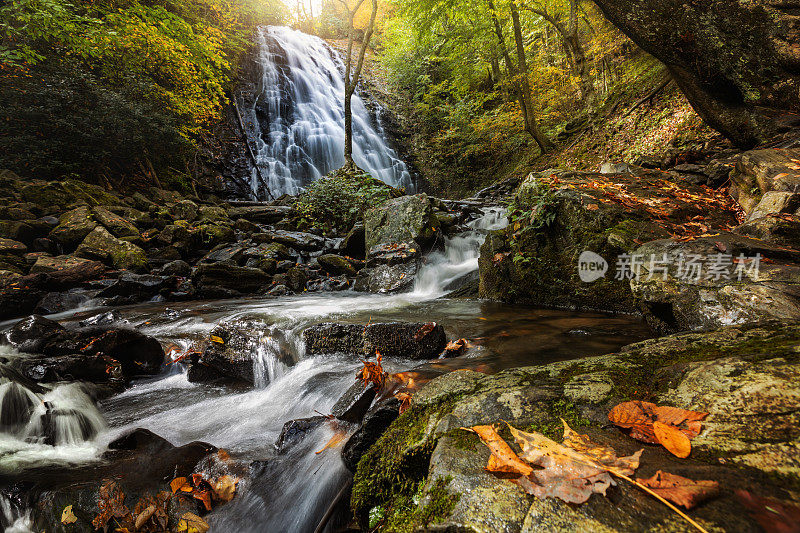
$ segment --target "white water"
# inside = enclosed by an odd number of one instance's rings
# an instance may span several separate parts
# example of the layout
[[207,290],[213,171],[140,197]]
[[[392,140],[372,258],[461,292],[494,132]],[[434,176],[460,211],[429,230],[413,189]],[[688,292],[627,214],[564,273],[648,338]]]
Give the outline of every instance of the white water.
[[[61,385],[43,395],[26,395],[37,403],[29,423],[16,434],[0,434],[0,469],[7,471],[47,463],[77,463],[96,460],[111,440],[134,428],[147,428],[179,446],[199,439],[225,449],[238,457],[253,460],[269,460],[263,472],[242,484],[238,497],[207,517],[217,531],[271,531],[302,532],[313,530],[322,513],[348,475],[340,460],[340,447],[321,451],[334,432],[326,423],[284,454],[276,457],[273,445],[286,421],[330,412],[334,403],[353,382],[360,360],[333,355],[305,357],[300,332],[310,323],[344,318],[355,313],[378,313],[420,304],[446,294],[446,286],[476,270],[480,247],[487,231],[501,227],[506,223],[502,210],[493,209],[471,223],[469,232],[446,240],[442,251],[431,253],[419,272],[413,292],[393,295],[342,293],[299,296],[271,300],[210,303],[188,312],[161,308],[162,320],[154,319],[152,312],[122,319],[142,332],[157,337],[167,345],[174,343],[185,349],[197,338],[206,338],[217,322],[233,320],[253,334],[249,349],[254,354],[255,388],[239,393],[227,388],[189,383],[180,365],[170,365],[162,375],[137,382],[132,388],[102,403],[109,428],[90,440],[81,439],[82,423],[99,430],[106,423],[78,385]],[[82,413],[83,419],[64,417],[63,424],[56,426],[56,446],[45,445],[32,436],[42,433],[40,415],[45,412],[45,401],[67,413]],[[407,370],[416,364],[411,361],[395,360],[384,362],[389,371]],[[26,522],[24,513],[7,522],[21,526]],[[297,361],[288,367],[286,360]]]
[[[344,165],[344,121],[343,100],[344,96],[343,63],[338,54],[321,39],[286,27],[267,26],[260,28],[258,38],[259,52],[257,60],[261,75],[258,97],[253,107],[245,112],[251,136],[256,139],[256,156],[261,173],[274,197],[285,193],[297,194],[302,187]],[[353,126],[353,157],[356,164],[373,176],[393,186],[412,189],[411,176],[405,164],[388,145],[377,119],[370,114],[361,98],[356,93],[351,102]],[[254,170],[251,182],[255,193],[261,188]]]

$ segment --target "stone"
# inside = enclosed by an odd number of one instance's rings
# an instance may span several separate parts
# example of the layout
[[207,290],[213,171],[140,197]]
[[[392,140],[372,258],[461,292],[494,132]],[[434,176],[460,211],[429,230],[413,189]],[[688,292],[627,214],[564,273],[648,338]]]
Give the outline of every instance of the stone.
[[176,220],[184,220],[191,222],[197,218],[199,211],[198,205],[194,202],[190,200],[184,199],[172,205],[170,208],[171,213]]
[[223,222],[228,222],[229,218],[225,209],[215,206],[199,206],[199,220],[206,223]]
[[331,275],[336,276],[340,275],[353,276],[355,275],[357,271],[349,260],[344,257],[333,254],[324,254],[316,258],[318,262],[323,269]]
[[107,229],[113,235],[118,238],[136,238],[140,237],[140,233],[133,223],[103,207],[96,207],[91,210],[94,218]]
[[[259,337],[253,334],[243,326],[232,324],[223,324],[216,327],[211,331],[210,336],[220,338],[223,342],[211,341],[207,342],[198,360],[192,366],[203,366],[212,372],[206,372],[206,377],[223,378],[251,385],[255,385],[254,363]],[[197,379],[197,375],[190,376],[190,381]]]
[[242,244],[227,245],[229,246],[221,245],[215,248],[199,260],[202,263],[207,263],[230,262],[239,264],[243,262],[245,255],[246,246]]
[[356,223],[337,246],[337,251],[347,257],[358,259],[364,259],[366,255],[365,229],[363,223]]
[[395,242],[376,245],[369,250],[367,266],[372,267],[379,265],[387,265],[391,266],[416,262],[420,258],[422,253],[419,245],[412,241],[408,242]]
[[286,453],[291,447],[297,444],[311,432],[319,427],[328,420],[326,416],[313,416],[313,417],[291,420],[285,423],[279,436],[275,443],[276,451],[280,454]]
[[322,237],[310,233],[280,230],[262,232],[259,236],[259,239],[264,242],[276,242],[297,250],[313,251],[317,251],[326,246],[326,240]]
[[760,239],[779,246],[785,246],[800,250],[800,216],[794,215],[779,217],[768,217],[753,219],[733,229],[734,233]]
[[355,472],[359,460],[378,439],[399,415],[400,401],[392,397],[377,404],[367,412],[360,426],[346,442],[341,453],[343,463],[351,472]]
[[609,174],[631,174],[631,166],[625,163],[604,162],[601,166],[600,170],[600,174],[608,175]]
[[142,274],[137,274],[129,272],[123,272],[114,280],[96,295],[100,298],[106,298],[123,297],[130,298],[134,301],[146,301],[158,295],[166,295],[175,286],[175,278],[168,275]]
[[430,246],[436,238],[440,229],[437,221],[433,214],[433,204],[426,194],[422,193],[417,195],[400,197],[388,200],[382,204],[367,211],[364,216],[365,236],[365,249],[369,250],[375,246],[389,243],[413,241],[424,247]]
[[103,227],[95,227],[86,237],[77,249],[75,254],[93,256],[98,251],[102,252],[107,258],[109,264],[115,268],[140,272],[148,268],[148,258],[144,250],[135,244],[116,238]]
[[268,224],[274,223],[282,219],[290,212],[291,208],[288,206],[263,205],[255,206],[234,207],[228,210],[228,214],[230,218],[241,218],[255,223]]
[[59,225],[50,232],[49,237],[63,246],[67,250],[73,249],[79,245],[91,231],[98,227],[92,216],[91,212],[88,206],[81,206],[63,214],[59,219]]
[[163,276],[168,276],[187,277],[191,276],[192,268],[188,263],[179,259],[170,262],[160,267],[156,273]]
[[769,216],[774,214],[793,213],[800,207],[800,193],[788,192],[769,191],[764,193],[760,200],[748,215],[748,221]]
[[16,241],[10,239],[0,238],[0,254],[12,254],[21,255],[26,253],[28,249],[26,245],[20,242]]
[[193,273],[192,278],[200,293],[212,297],[219,295],[232,295],[253,293],[266,289],[273,278],[260,269],[248,267],[242,267],[225,263],[217,263],[213,264],[201,264]]
[[276,285],[268,290],[266,295],[273,297],[277,297],[289,295],[293,293],[286,285]]
[[358,379],[337,401],[332,408],[331,413],[334,417],[340,420],[351,423],[360,423],[367,412],[376,396],[377,392],[372,384],[364,384]]
[[[641,304],[650,325],[662,332],[709,329],[730,325],[773,318],[800,319],[800,293],[795,282],[800,274],[800,252],[734,234],[721,234],[711,237],[701,237],[685,243],[669,239],[648,242],[633,253],[646,259],[640,273],[630,281],[631,290]],[[681,254],[685,257],[701,257],[704,263],[699,275],[681,276],[678,270]],[[746,258],[754,258],[758,253],[763,259],[757,272],[744,264],[737,274],[737,264],[732,263],[741,253]],[[654,257],[661,261],[667,255],[668,269],[665,276],[663,268],[653,272],[651,277],[649,258]],[[715,256],[723,256],[718,277],[708,268]]]
[[231,243],[236,241],[235,233],[232,227],[226,224],[220,223],[215,223],[213,224],[204,224],[199,227],[201,242],[208,248],[212,248],[221,244]]
[[43,256],[39,256],[30,270],[30,274],[41,273],[49,273],[72,269],[79,266],[84,265],[96,264],[96,261],[73,256],[74,255],[64,255],[55,257]]
[[393,322],[391,323],[353,324],[325,323],[309,327],[303,332],[306,354],[311,355],[338,353],[351,354],[360,357],[373,357],[377,350],[385,357],[412,359],[416,360],[437,358],[442,352],[447,342],[444,328],[438,323],[411,323]]
[[768,149],[764,150],[755,150],[743,153],[737,157],[734,168],[730,175],[731,179],[730,195],[737,200],[746,213],[750,214],[759,203],[765,193],[772,191],[783,192],[800,193],[800,169],[796,169],[796,160],[800,160],[800,149]]
[[295,292],[303,292],[306,288],[308,282],[311,278],[308,269],[301,266],[292,266],[284,273],[275,275],[273,279],[274,282],[280,285],[285,285]]
[[124,388],[125,380],[120,363],[111,357],[100,354],[89,355],[77,354],[50,356],[33,356],[17,358],[12,362],[13,368],[28,379],[40,383],[52,383],[70,381],[84,381],[94,384],[110,385],[117,390]]
[[418,267],[417,263],[410,263],[391,266],[387,265],[378,265],[377,267],[361,270],[358,274],[354,288],[357,291],[379,293],[394,293],[407,291],[413,288]]
[[89,292],[82,290],[74,290],[70,291],[49,292],[39,301],[33,313],[42,314],[52,314],[59,313],[78,308],[91,299],[95,292]]

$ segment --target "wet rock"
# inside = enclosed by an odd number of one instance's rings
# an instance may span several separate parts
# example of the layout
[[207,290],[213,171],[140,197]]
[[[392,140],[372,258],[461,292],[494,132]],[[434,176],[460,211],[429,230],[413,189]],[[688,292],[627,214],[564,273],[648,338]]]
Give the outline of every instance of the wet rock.
[[104,258],[115,268],[140,272],[148,269],[148,259],[144,250],[135,244],[116,238],[103,227],[96,227],[89,233],[76,250],[76,255],[95,258],[99,255]]
[[359,273],[354,287],[356,291],[379,293],[394,293],[407,291],[413,288],[415,278],[418,268],[417,263],[409,263],[391,266],[389,265],[380,265],[376,267],[362,270]]
[[261,269],[248,267],[242,267],[225,263],[216,263],[214,264],[201,264],[195,271],[192,277],[200,294],[207,297],[228,296],[251,293],[263,290],[270,284],[271,277]]
[[[411,408],[393,423],[361,458],[354,479],[352,507],[361,520],[375,504],[389,510],[409,495],[401,489],[407,481],[424,479],[417,505],[386,518],[411,521],[410,528],[422,531],[600,531],[685,530],[685,526],[669,510],[628,484],[618,484],[604,497],[593,497],[578,507],[553,499],[532,499],[515,484],[488,473],[485,469],[490,453],[477,437],[458,428],[505,420],[519,428],[536,431],[559,441],[562,436],[562,417],[576,430],[626,456],[644,447],[616,428],[608,427],[607,411],[619,402],[647,396],[659,404],[710,412],[701,434],[692,441],[692,459],[679,460],[660,447],[646,445],[636,477],[649,477],[658,469],[694,479],[714,479],[723,486],[746,486],[755,493],[785,498],[785,485],[800,479],[800,466],[796,459],[798,389],[796,348],[800,338],[800,323],[775,321],[765,324],[728,327],[712,332],[674,335],[630,345],[617,354],[507,370],[490,376],[472,372],[455,372],[433,379],[413,396]],[[758,529],[753,518],[744,512],[732,493],[726,492],[692,510],[692,517],[709,530],[745,531]],[[428,506],[437,506],[436,524],[418,522]]]
[[0,238],[0,254],[12,254],[21,255],[26,253],[28,249],[26,245],[20,242],[16,241],[10,239]]
[[185,199],[173,204],[170,209],[172,214],[176,220],[184,220],[191,222],[197,218],[199,211],[198,205],[191,200]]
[[412,241],[408,242],[394,242],[377,245],[371,248],[368,255],[367,266],[372,267],[379,265],[387,265],[391,266],[416,262],[421,256],[421,250],[419,245]]
[[319,278],[314,280],[310,280],[306,285],[306,289],[310,292],[318,291],[329,292],[348,290],[351,286],[350,280],[346,276],[342,275],[340,276]]
[[12,365],[14,369],[27,378],[38,383],[51,383],[65,381],[85,381],[90,383],[110,385],[117,390],[124,388],[125,379],[120,362],[108,356],[100,354],[90,355],[74,354],[72,355],[48,356],[34,356],[17,358],[13,360]]
[[298,265],[290,267],[285,273],[275,275],[273,279],[275,283],[289,287],[293,292],[302,292],[306,289],[306,285],[312,276],[307,268]]
[[361,357],[373,357],[377,350],[385,357],[391,357],[411,359],[430,359],[437,358],[444,348],[447,342],[444,329],[439,323],[395,323],[376,323],[364,325],[356,324],[324,323],[307,328],[303,333],[306,351],[309,355],[337,353],[351,354]]
[[220,223],[214,224],[204,224],[199,227],[200,237],[205,246],[212,248],[221,244],[231,243],[236,241],[235,233],[232,227],[226,224]]
[[228,214],[230,218],[241,218],[252,222],[264,224],[271,224],[280,220],[288,214],[291,208],[287,206],[262,205],[258,206],[254,206],[234,207],[228,210]]
[[30,274],[43,273],[49,273],[71,269],[78,266],[90,264],[96,262],[89,259],[82,258],[71,255],[64,255],[54,257],[44,256],[40,256],[30,270]]
[[268,296],[279,297],[288,295],[293,293],[286,285],[276,285],[270,289],[267,293]]
[[376,396],[376,392],[375,387],[371,384],[364,384],[358,379],[337,401],[332,408],[331,413],[334,417],[340,420],[351,423],[359,423],[363,418],[369,409]]
[[259,336],[248,330],[246,326],[242,326],[231,324],[223,324],[215,328],[210,335],[224,342],[209,341],[205,346],[198,360],[192,364],[192,370],[196,366],[206,367],[206,371],[196,371],[188,377],[190,381],[207,381],[221,377],[230,380],[239,381],[251,385],[255,384],[254,365],[254,359],[259,342]]
[[773,215],[787,213],[791,214],[796,212],[800,206],[800,194],[792,192],[767,191],[762,197],[749,214],[748,221]]
[[275,443],[275,448],[279,454],[286,453],[290,448],[298,443],[310,433],[328,420],[326,416],[313,416],[315,417],[304,418],[291,420],[285,423],[279,436]]
[[364,216],[365,236],[365,247],[367,251],[380,244],[411,241],[415,241],[419,246],[428,246],[432,244],[439,231],[438,222],[433,215],[433,206],[431,200],[425,193],[412,196],[405,196],[387,201],[382,204],[367,211]]
[[207,263],[230,262],[238,264],[242,263],[245,256],[246,245],[240,244],[233,244],[235,245],[223,246],[218,246],[203,257],[200,261],[202,263]]
[[91,210],[94,218],[101,224],[114,236],[118,238],[138,238],[140,234],[136,226],[124,218],[103,207],[96,207]]
[[319,264],[325,271],[334,276],[342,275],[353,276],[356,274],[357,270],[349,260],[344,257],[333,254],[324,254],[316,258]]
[[[772,318],[800,319],[800,294],[795,281],[800,274],[800,251],[783,248],[757,240],[731,234],[721,234],[713,237],[703,237],[687,242],[680,242],[670,239],[652,241],[637,249],[633,254],[645,259],[640,273],[630,281],[632,291],[642,304],[649,323],[659,331],[699,330]],[[666,266],[650,263],[651,257],[662,262],[666,253]],[[762,259],[756,270],[754,261],[758,253]],[[733,263],[741,256],[750,263]]]
[[62,215],[59,219],[59,225],[50,232],[49,237],[61,245],[68,250],[76,248],[97,225],[88,206],[81,206]]
[[38,315],[32,315],[16,323],[5,335],[6,340],[20,351],[30,353],[39,353],[43,352],[44,347],[67,334],[67,330],[57,322]]
[[342,449],[341,455],[344,464],[351,472],[355,472],[358,463],[364,453],[377,442],[379,438],[399,415],[400,401],[395,398],[390,398],[379,403],[367,412],[360,427],[348,440]]
[[337,247],[337,251],[345,256],[358,259],[364,259],[366,255],[365,229],[363,223],[357,223],[347,234],[342,240]]
[[52,314],[59,313],[80,307],[92,298],[96,294],[96,290],[91,292],[78,289],[77,290],[54,292],[47,293],[37,305],[34,312],[38,314]]
[[750,151],[742,154],[736,159],[735,167],[730,176],[732,184],[730,190],[731,196],[738,201],[747,214],[752,213],[765,194],[772,191],[779,192],[800,193],[800,170],[794,169],[797,164],[792,161],[800,159],[800,149],[767,149]]
[[142,428],[136,428],[111,441],[108,445],[108,450],[128,450],[128,451],[147,448],[154,451],[160,449],[164,450],[174,448],[174,446],[169,441],[149,430]]
[[174,260],[160,267],[155,273],[159,275],[166,276],[189,277],[192,272],[192,267],[186,262],[182,260]]
[[119,274],[118,278],[98,293],[96,297],[103,298],[123,297],[129,298],[133,301],[146,301],[158,295],[164,295],[174,288],[175,284],[175,278],[171,276],[147,274],[136,274],[128,272]]
[[326,244],[326,240],[322,237],[310,233],[302,232],[297,232],[282,230],[275,230],[261,233],[259,238],[267,242],[276,242],[297,250],[314,251],[321,250]]

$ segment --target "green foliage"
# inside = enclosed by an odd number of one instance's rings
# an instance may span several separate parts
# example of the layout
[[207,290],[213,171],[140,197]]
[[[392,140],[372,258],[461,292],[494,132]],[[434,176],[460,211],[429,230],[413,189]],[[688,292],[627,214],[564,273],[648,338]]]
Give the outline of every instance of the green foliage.
[[297,199],[294,209],[298,216],[310,227],[324,230],[347,231],[361,218],[367,209],[381,203],[390,197],[389,187],[360,170],[354,171],[342,168],[310,184]]
[[[159,164],[162,158],[152,152],[169,152],[181,143],[173,137],[176,132],[189,144],[197,145],[220,119],[233,70],[247,46],[249,36],[258,22],[279,22],[286,8],[277,0],[74,0],[70,2],[55,0],[9,0],[0,7],[0,84],[5,95],[11,95],[23,85],[32,97],[27,104],[18,97],[13,101],[15,112],[33,118],[32,128],[42,138],[56,139],[57,132],[81,131],[92,120],[98,124],[85,135],[60,140],[67,152],[71,145],[77,152],[72,161],[65,161],[58,146],[51,150],[61,166],[65,165],[78,172],[117,171],[121,168],[130,168],[134,148],[139,150],[138,161]],[[92,130],[102,127],[126,128],[143,127],[142,133],[108,131],[109,139],[94,151],[75,142],[81,137],[94,140],[96,136]],[[112,141],[124,141],[133,136],[131,149],[119,145],[123,161],[112,161],[106,156]],[[56,131],[48,134],[46,118],[52,118],[56,102],[64,104]],[[5,145],[16,150],[6,158],[21,161],[32,156],[9,141]],[[47,100],[45,87],[54,82],[58,93],[54,103]],[[85,167],[81,167],[78,153],[90,153]],[[30,163],[15,167],[20,170],[39,168],[39,164]],[[5,114],[4,120],[15,120],[14,114]]]
[[525,187],[524,194],[517,194],[508,203],[507,210],[511,228],[516,232],[527,232],[549,227],[555,219],[557,202],[555,193],[548,183],[537,181]]

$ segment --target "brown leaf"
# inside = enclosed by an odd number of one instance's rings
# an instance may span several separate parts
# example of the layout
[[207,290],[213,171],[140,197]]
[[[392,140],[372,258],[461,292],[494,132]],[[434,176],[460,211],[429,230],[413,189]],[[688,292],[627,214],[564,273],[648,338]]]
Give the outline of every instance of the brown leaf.
[[691,444],[688,437],[676,427],[656,421],[653,424],[654,433],[660,444],[674,455],[681,458],[685,458],[689,456],[691,452]]
[[406,392],[399,392],[393,396],[399,400],[400,400],[401,404],[399,408],[399,413],[401,414],[407,410],[410,406],[411,395]]
[[487,470],[494,472],[512,473],[526,476],[531,474],[533,470],[530,466],[524,463],[510,447],[497,433],[492,425],[481,425],[463,429],[475,432],[492,452]]
[[[656,435],[654,427],[655,422],[674,427],[689,439],[696,437],[702,430],[702,421],[707,417],[708,413],[698,412],[667,406],[658,406],[650,402],[636,401],[630,401],[618,404],[609,412],[608,417],[611,422],[620,427],[630,429],[629,435],[635,439],[654,444],[658,443],[663,445],[662,439]],[[661,435],[665,439],[670,430],[662,428]],[[675,435],[673,439],[666,441],[672,443],[683,441]],[[685,442],[681,448],[685,448]]]
[[212,509],[211,500],[211,491],[207,489],[196,489],[192,492],[192,496],[196,499],[200,500],[203,504],[206,511],[210,511]]
[[140,529],[153,515],[155,513],[156,509],[155,505],[150,505],[139,514],[136,517],[134,526],[136,530]]
[[452,357],[457,356],[463,353],[468,348],[472,347],[472,345],[466,338],[462,338],[457,340],[451,341],[447,344],[444,350],[444,357]]
[[597,204],[590,204],[586,205],[586,207],[587,210],[594,211],[599,210],[599,205]]
[[335,447],[344,442],[347,435],[344,431],[337,431],[326,444],[322,449],[318,450],[315,454],[319,454],[326,450],[326,449]]
[[372,383],[376,389],[382,388],[386,380],[387,375],[382,366],[382,355],[378,351],[377,353],[376,364],[362,359],[364,365],[357,375],[357,379],[359,379],[363,382],[365,386],[369,383]]
[[187,512],[182,515],[176,529],[177,533],[205,533],[209,531],[210,527],[202,518],[193,513]]
[[737,499],[749,512],[764,530],[770,533],[800,533],[800,507],[790,503],[771,498],[764,498],[743,490],[735,490]]
[[719,485],[718,481],[703,480],[697,481],[658,470],[655,475],[647,479],[636,479],[639,483],[647,487],[660,496],[687,509],[691,509],[703,501],[717,495],[719,491]]
[[424,338],[434,330],[436,326],[436,322],[429,322],[422,325],[417,331],[414,336],[414,340],[419,341]]
[[188,479],[185,477],[179,477],[174,479],[170,483],[170,487],[173,494],[188,484]]

